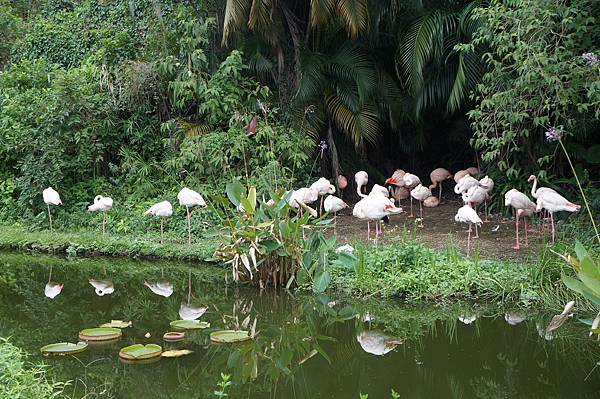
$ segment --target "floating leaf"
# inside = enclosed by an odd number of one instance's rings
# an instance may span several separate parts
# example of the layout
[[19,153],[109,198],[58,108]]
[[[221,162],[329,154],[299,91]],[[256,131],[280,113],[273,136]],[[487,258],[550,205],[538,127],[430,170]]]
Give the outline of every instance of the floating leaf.
[[250,333],[248,331],[238,330],[221,330],[210,333],[210,337],[211,341],[219,343],[233,343],[246,341],[251,339]]
[[148,359],[160,356],[162,352],[162,347],[158,345],[154,344],[149,344],[145,345],[141,344],[137,344],[128,346],[121,349],[119,353],[120,357],[127,360],[139,360]]
[[100,325],[100,327],[117,328],[121,328],[119,329],[130,327],[132,326],[132,321],[128,321],[116,320],[111,320],[111,322],[105,323]]
[[88,348],[88,344],[85,342],[78,342],[77,344],[64,342],[60,343],[50,344],[45,346],[40,349],[43,356],[47,356],[54,355],[54,356],[59,355],[59,356],[70,355],[82,352]]
[[177,321],[173,321],[170,323],[170,327],[182,330],[204,329],[210,327],[210,323],[202,321],[196,320],[175,320]]
[[162,352],[161,356],[164,357],[173,358],[180,357],[193,353],[193,351],[188,349],[181,349],[179,350],[171,350],[163,352]]
[[181,332],[168,332],[163,335],[163,339],[168,342],[177,342],[182,341],[185,337],[185,333]]
[[101,327],[97,328],[86,329],[79,332],[79,339],[86,341],[105,341],[119,339],[122,335],[120,328]]

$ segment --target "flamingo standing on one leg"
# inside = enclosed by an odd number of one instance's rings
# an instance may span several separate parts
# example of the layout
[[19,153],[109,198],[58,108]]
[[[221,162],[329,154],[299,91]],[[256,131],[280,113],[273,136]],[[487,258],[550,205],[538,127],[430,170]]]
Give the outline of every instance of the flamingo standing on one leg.
[[467,256],[469,256],[470,252],[471,227],[471,224],[480,225],[482,224],[482,221],[473,208],[468,204],[467,204],[460,208],[455,216],[455,221],[462,223],[469,223],[468,238]]
[[43,192],[43,199],[47,206],[48,214],[49,219],[50,231],[53,231],[52,220],[50,208],[50,205],[62,205],[62,201],[61,201],[59,193],[51,187],[47,187]]
[[358,171],[355,175],[355,180],[357,187],[357,192],[358,196],[363,198],[367,195],[362,193],[362,187],[366,186],[368,182],[369,178],[367,172],[363,171]]
[[442,185],[443,181],[452,178],[453,176],[447,169],[443,168],[435,168],[430,174],[430,176],[432,183],[429,187],[429,189],[435,189],[439,184],[439,189],[438,198],[441,203],[442,191]]
[[488,200],[491,196],[491,193],[494,187],[494,181],[490,177],[486,175],[485,177],[479,180],[479,186],[486,190],[488,195],[487,196],[484,201],[485,218],[482,222],[487,223],[489,222],[488,217],[488,213],[487,206]]
[[[528,179],[528,182],[532,182],[533,180],[533,184],[531,190],[531,194],[533,198],[537,200],[539,195],[540,195],[545,192],[550,192],[557,193],[555,190],[548,187],[537,187],[538,181],[536,176],[534,175],[530,175]],[[545,221],[544,219],[548,216],[544,214],[547,212],[544,208],[541,216],[542,220],[542,226],[541,231],[545,231]]]
[[423,221],[423,201],[432,195],[431,190],[419,183],[410,193],[411,197],[419,201],[420,209],[420,223],[417,227],[424,228]]
[[335,194],[335,185],[331,184],[329,180],[323,177],[321,177],[309,187],[314,190],[319,194],[320,200],[320,213],[324,212],[323,211],[323,206],[324,196],[328,194]]
[[[484,202],[488,197],[487,191],[483,188],[479,186],[472,186],[471,188],[462,194],[462,198],[464,203],[472,206],[476,213],[476,206]],[[475,236],[472,238],[479,238],[477,227],[477,223],[475,226]]]
[[103,237],[105,234],[105,229],[107,218],[105,213],[111,210],[113,206],[113,202],[112,198],[108,197],[104,197],[99,195],[94,198],[94,203],[87,208],[87,212],[95,212],[99,211],[103,213],[102,231]]
[[324,201],[324,207],[325,211],[329,213],[333,213],[334,217],[334,234],[336,234],[337,216],[337,212],[341,211],[341,210],[349,207],[349,205],[339,198],[333,195],[329,195]]
[[172,215],[173,211],[172,204],[168,201],[161,201],[163,202],[156,203],[145,212],[144,215],[148,215],[158,217],[160,218],[161,239],[160,242],[162,245],[163,241],[163,219]]
[[[405,173],[403,177],[405,187],[410,190],[414,189],[414,188],[420,184],[421,184],[420,178],[417,176],[411,173]],[[411,202],[411,212],[409,216],[410,217],[414,217],[413,210],[413,199],[412,194],[410,198]]]
[[191,220],[190,207],[199,206],[205,208],[208,206],[202,196],[197,192],[186,187],[183,187],[177,195],[180,205],[186,207],[187,217],[188,240],[188,244],[191,244]]
[[575,212],[580,210],[581,206],[576,204],[572,203],[558,193],[546,191],[538,195],[536,209],[538,211],[544,209],[550,214],[552,230],[552,243],[556,242],[555,241],[555,226],[554,221],[553,214],[560,211]]
[[525,246],[528,246],[527,217],[533,214],[536,210],[536,204],[529,199],[529,197],[516,189],[510,189],[505,195],[505,206],[512,206],[515,210],[516,218],[515,222],[516,242],[512,249],[516,250],[520,249],[519,234],[519,217],[523,214],[525,225]]

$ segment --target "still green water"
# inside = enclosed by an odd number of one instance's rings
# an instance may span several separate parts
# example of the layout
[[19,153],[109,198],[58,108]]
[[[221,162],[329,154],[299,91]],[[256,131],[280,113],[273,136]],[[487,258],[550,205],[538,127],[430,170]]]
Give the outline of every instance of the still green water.
[[[392,388],[404,398],[600,398],[600,370],[592,370],[600,356],[597,343],[587,339],[586,326],[577,321],[578,315],[552,336],[542,333],[552,314],[525,314],[505,309],[467,304],[448,306],[410,306],[388,301],[351,299],[236,288],[225,284],[224,274],[209,266],[107,259],[70,259],[0,253],[0,336],[10,336],[13,343],[31,353],[30,361],[49,364],[49,375],[52,379],[72,382],[67,391],[72,398],[213,398],[222,372],[232,375],[233,383],[228,392],[230,398],[359,398],[360,393],[368,394],[370,399],[389,398]],[[42,358],[38,349],[45,344],[66,341],[77,342],[78,331],[107,322],[113,319],[132,320],[133,327],[123,330],[123,340],[107,346],[92,346],[78,357]],[[118,349],[133,343],[157,343],[166,348],[186,348],[195,351],[192,355],[176,359],[162,359],[154,364],[128,365],[119,362]],[[162,334],[169,330],[169,322],[178,319],[182,304],[194,306],[208,305],[208,311],[200,318],[211,323],[211,329],[190,333],[184,342],[170,345],[162,342]],[[208,333],[216,329],[251,328],[255,320],[257,334],[255,340],[243,344],[219,345],[210,343]],[[144,282],[170,281],[174,292],[168,297],[155,294]],[[112,281],[114,292],[98,296],[89,279]],[[52,300],[44,294],[49,280],[64,287]],[[52,284],[47,292],[52,297],[58,289]]]

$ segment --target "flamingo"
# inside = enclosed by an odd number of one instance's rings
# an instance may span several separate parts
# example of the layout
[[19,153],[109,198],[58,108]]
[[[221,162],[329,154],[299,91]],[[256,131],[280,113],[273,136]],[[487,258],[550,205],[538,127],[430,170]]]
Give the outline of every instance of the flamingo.
[[472,187],[477,186],[479,186],[479,181],[470,175],[466,174],[468,175],[463,176],[457,183],[454,188],[454,192],[457,194],[461,194],[467,191]]
[[150,207],[144,214],[145,215],[155,216],[160,218],[161,238],[160,243],[163,244],[163,219],[172,215],[173,211],[172,204],[168,201],[163,201],[158,203],[157,203]]
[[[487,191],[483,188],[479,186],[473,186],[465,192],[462,193],[462,198],[464,203],[473,206],[476,212],[476,206],[484,202],[488,197]],[[479,238],[477,227],[475,224],[475,236],[472,238]]]
[[538,194],[536,210],[539,211],[544,209],[550,214],[552,229],[552,242],[555,243],[555,227],[554,223],[553,214],[560,211],[575,212],[580,210],[581,206],[576,204],[572,203],[565,198],[559,194],[555,192],[546,191]]
[[53,299],[60,294],[63,288],[64,288],[64,284],[56,283],[58,282],[52,282],[52,265],[50,268],[48,281],[44,289],[44,295],[48,298]]
[[194,320],[199,318],[207,311],[208,307],[204,306],[197,307],[184,302],[182,302],[179,311],[179,315],[182,320]]
[[328,194],[335,194],[335,185],[331,184],[329,180],[323,177],[321,177],[309,187],[314,190],[319,194],[320,200],[320,212],[323,213],[323,204],[324,196]]
[[424,228],[423,221],[423,201],[432,195],[431,190],[419,183],[410,193],[411,197],[419,201],[420,209],[420,223],[417,227]]
[[476,167],[472,167],[474,166],[467,168],[466,171],[469,175],[473,176],[477,176],[475,175],[479,174],[479,169]]
[[455,173],[453,177],[455,183],[457,183],[465,176],[469,174],[466,170],[461,170],[456,172]]
[[373,330],[359,332],[356,337],[357,340],[364,351],[370,354],[378,356],[382,356],[388,353],[394,349],[403,342],[401,340],[393,338],[379,331]]
[[467,204],[460,208],[455,216],[455,221],[462,223],[469,223],[468,238],[467,256],[469,256],[470,252],[471,227],[471,224],[480,225],[482,224],[482,221],[473,208],[468,204]]
[[159,280],[155,282],[144,281],[144,285],[148,287],[154,294],[165,297],[170,297],[174,291],[173,284],[165,280]]
[[516,242],[512,249],[516,250],[520,249],[519,234],[519,217],[523,214],[525,222],[525,235],[526,239],[525,246],[528,246],[527,225],[527,216],[529,216],[536,212],[536,204],[529,199],[529,197],[516,189],[510,189],[505,195],[505,206],[510,206],[515,209],[516,219],[515,224],[516,238]]
[[389,185],[389,192],[392,197],[400,203],[401,200],[406,199],[410,197],[410,191],[405,187],[403,178],[406,173],[401,169],[396,169],[393,174],[391,178],[387,179],[384,184]]
[[43,192],[43,199],[47,206],[48,213],[49,219],[50,231],[53,231],[51,213],[50,209],[50,205],[56,205],[54,206],[62,205],[62,201],[61,201],[59,193],[51,187],[47,187]]
[[88,206],[87,211],[90,212],[96,212],[100,211],[103,215],[102,230],[103,237],[105,234],[106,216],[106,212],[112,209],[113,205],[113,200],[109,197],[104,197],[99,195],[94,198],[94,203]]
[[289,205],[294,208],[300,208],[300,202],[306,204],[312,204],[317,200],[319,195],[317,191],[311,188],[304,187],[297,190],[294,190],[288,202]]
[[375,239],[377,240],[380,234],[379,227],[379,220],[392,214],[397,214],[403,211],[402,209],[397,207],[393,204],[393,201],[386,197],[381,192],[377,191],[367,196],[356,203],[353,209],[353,215],[359,219],[363,220],[367,220],[368,226],[368,239],[370,239],[370,221],[376,221],[376,234]]
[[433,208],[438,206],[440,202],[440,200],[436,197],[432,195],[424,200],[423,202],[423,206],[427,208]]
[[208,206],[202,196],[197,192],[186,187],[183,187],[177,195],[180,205],[186,207],[187,217],[188,239],[188,244],[191,244],[191,222],[190,207],[199,206],[205,208]]
[[114,291],[114,285],[112,281],[108,280],[101,280],[89,279],[89,283],[94,287],[96,295],[101,296],[107,295],[108,294],[112,294]]
[[[404,183],[404,184],[407,188],[407,189],[411,190],[421,183],[419,177],[411,173],[405,173],[403,177]],[[411,213],[408,217],[412,217],[414,216],[413,211],[413,199],[412,194],[410,198],[411,202]]]
[[507,312],[504,317],[506,322],[510,325],[514,326],[519,324],[525,320],[526,320],[526,316],[522,314],[518,313],[515,313]]
[[442,183],[444,180],[452,178],[453,176],[447,169],[443,168],[435,168],[430,174],[430,178],[432,182],[428,189],[435,189],[439,184],[439,191],[438,198],[441,202],[442,190]]
[[362,193],[362,188],[364,185],[365,187],[368,182],[368,176],[367,172],[363,171],[358,171],[355,175],[355,180],[357,187],[357,194],[362,198],[366,197],[366,195]]
[[326,212],[334,214],[334,235],[336,232],[337,216],[337,212],[341,211],[341,210],[349,207],[349,205],[339,198],[333,195],[329,195],[324,202],[324,208]]
[[485,223],[489,222],[488,218],[487,203],[495,184],[493,180],[488,176],[486,175],[485,177],[479,180],[479,185],[486,190],[488,195],[485,199],[484,201],[485,211],[485,219],[483,222]]
[[337,178],[337,186],[340,191],[340,197],[343,198],[343,190],[348,186],[348,182],[346,177],[345,176],[340,174]]
[[[557,193],[555,190],[548,187],[537,187],[538,181],[536,176],[534,175],[530,175],[527,181],[532,182],[533,180],[533,184],[531,190],[531,196],[535,199],[537,200],[539,195],[540,195],[545,192],[552,192]],[[543,212],[542,219],[542,230],[545,230],[545,218],[547,217],[545,209]]]

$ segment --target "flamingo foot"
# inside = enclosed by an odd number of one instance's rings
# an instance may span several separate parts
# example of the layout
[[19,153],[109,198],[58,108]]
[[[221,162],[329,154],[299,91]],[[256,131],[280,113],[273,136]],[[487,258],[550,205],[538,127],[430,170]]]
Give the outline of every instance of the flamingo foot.
[[517,250],[521,249],[520,248],[520,245],[519,244],[514,244],[516,245],[512,246],[512,249]]

